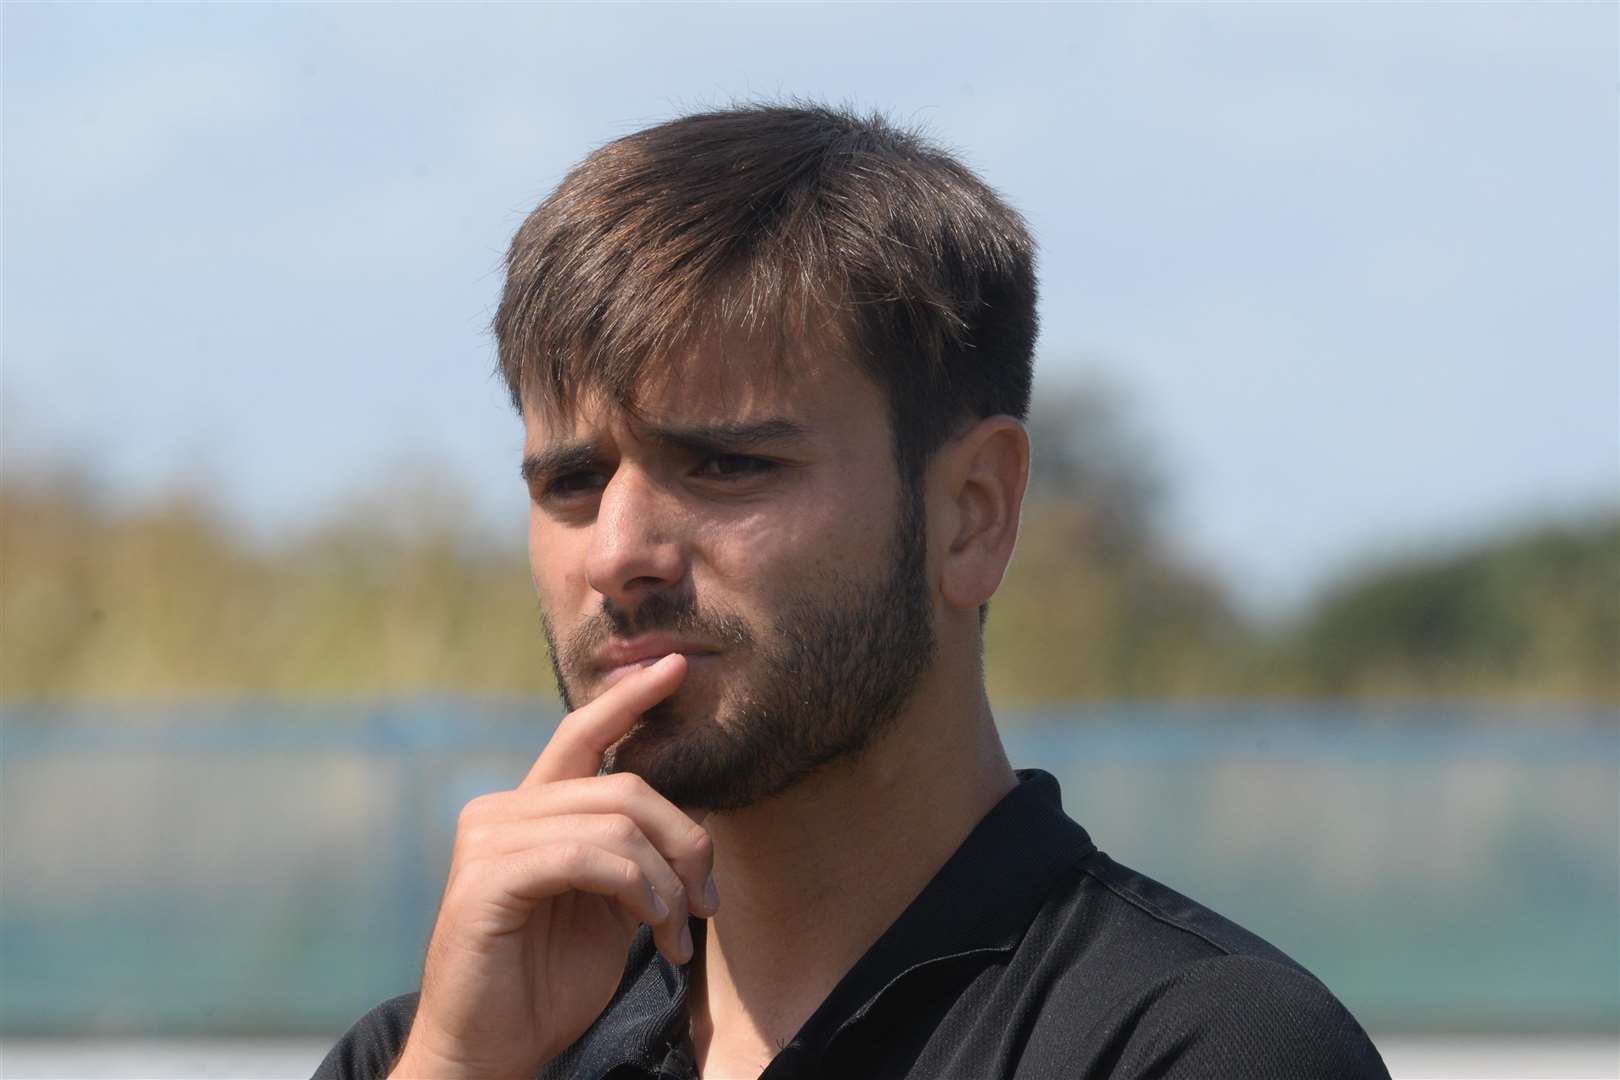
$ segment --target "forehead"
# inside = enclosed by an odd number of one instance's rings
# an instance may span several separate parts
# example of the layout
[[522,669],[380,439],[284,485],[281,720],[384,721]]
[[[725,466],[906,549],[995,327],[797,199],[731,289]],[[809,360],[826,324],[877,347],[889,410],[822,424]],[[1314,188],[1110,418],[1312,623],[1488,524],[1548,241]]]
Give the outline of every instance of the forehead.
[[851,438],[868,434],[888,438],[886,402],[878,385],[849,359],[842,346],[819,347],[806,343],[783,349],[769,343],[735,337],[705,342],[648,364],[626,400],[589,385],[581,388],[571,403],[526,403],[523,413],[528,450],[555,441],[588,437],[614,425],[707,425],[777,419],[790,421],[812,436]]

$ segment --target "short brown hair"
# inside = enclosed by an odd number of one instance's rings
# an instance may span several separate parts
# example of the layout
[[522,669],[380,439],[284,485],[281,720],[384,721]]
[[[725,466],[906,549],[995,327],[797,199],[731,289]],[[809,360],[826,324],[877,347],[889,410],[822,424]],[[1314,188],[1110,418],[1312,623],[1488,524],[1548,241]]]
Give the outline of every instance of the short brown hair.
[[567,404],[587,385],[628,404],[647,367],[712,332],[772,333],[784,344],[826,315],[856,360],[887,396],[901,474],[909,484],[958,425],[971,417],[1027,414],[1037,325],[1033,243],[1020,216],[953,156],[876,115],[794,104],[745,106],[686,116],[613,141],[586,157],[523,223],[508,250],[506,284],[494,325],[501,373],[520,412],[525,402]]

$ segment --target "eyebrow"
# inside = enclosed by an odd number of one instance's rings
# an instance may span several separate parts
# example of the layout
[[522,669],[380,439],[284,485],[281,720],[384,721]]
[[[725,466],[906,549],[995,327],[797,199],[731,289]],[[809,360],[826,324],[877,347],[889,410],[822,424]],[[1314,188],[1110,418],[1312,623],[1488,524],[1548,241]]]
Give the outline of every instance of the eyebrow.
[[[647,441],[693,453],[720,453],[744,451],[765,445],[802,439],[809,433],[803,425],[782,416],[753,421],[725,421],[708,424],[677,426],[639,426],[638,435]],[[525,455],[520,469],[522,479],[529,483],[587,467],[596,462],[600,454],[599,443],[587,440],[565,440]]]

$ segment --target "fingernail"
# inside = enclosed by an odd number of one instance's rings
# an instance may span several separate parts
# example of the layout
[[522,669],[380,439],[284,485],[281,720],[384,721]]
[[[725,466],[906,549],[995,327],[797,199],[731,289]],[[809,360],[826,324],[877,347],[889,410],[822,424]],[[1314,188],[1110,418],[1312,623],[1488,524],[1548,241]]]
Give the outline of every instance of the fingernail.
[[670,913],[667,905],[660,895],[655,891],[653,894],[653,905],[658,921],[662,922]]
[[705,906],[711,915],[717,910],[719,903],[719,898],[716,884],[712,873],[707,879],[704,891]]
[[680,944],[687,962],[690,962],[694,954],[694,947],[691,933],[690,926],[683,926],[681,933]]

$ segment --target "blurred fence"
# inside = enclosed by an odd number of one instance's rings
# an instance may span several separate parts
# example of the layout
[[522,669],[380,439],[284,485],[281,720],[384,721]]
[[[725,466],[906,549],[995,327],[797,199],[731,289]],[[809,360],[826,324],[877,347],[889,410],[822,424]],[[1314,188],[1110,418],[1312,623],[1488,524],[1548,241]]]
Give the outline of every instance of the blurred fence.
[[[12,709],[0,716],[0,1026],[6,1035],[305,1034],[333,1037],[374,1002],[415,986],[460,807],[475,794],[515,785],[556,724],[556,706],[427,700],[377,706],[234,706],[211,709]],[[1109,854],[1246,924],[1313,969],[1375,1031],[1616,1032],[1620,1015],[1620,716],[1609,710],[1526,713],[1191,706],[1097,707],[1001,718],[1014,765],[1047,768],[1062,781],[1066,806]]]

